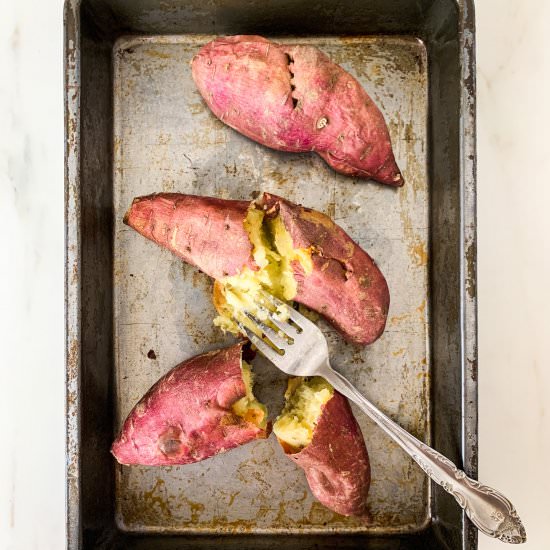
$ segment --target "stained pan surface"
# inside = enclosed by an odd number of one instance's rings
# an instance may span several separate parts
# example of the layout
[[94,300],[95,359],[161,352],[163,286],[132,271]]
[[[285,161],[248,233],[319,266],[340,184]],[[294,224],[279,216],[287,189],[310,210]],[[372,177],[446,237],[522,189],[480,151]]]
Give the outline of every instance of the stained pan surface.
[[[399,165],[407,174],[407,186],[398,190],[337,175],[317,156],[284,154],[269,150],[232,131],[210,113],[193,83],[190,68],[191,57],[213,36],[125,37],[114,46],[114,330],[117,430],[137,400],[164,373],[182,360],[228,341],[210,321],[217,315],[211,301],[212,280],[139,236],[121,221],[134,197],[158,191],[211,195],[225,198],[248,199],[265,190],[329,214],[373,256],[387,278],[392,300],[386,334],[370,347],[350,346],[327,323],[323,323],[334,364],[399,423],[425,441],[428,437],[430,401],[428,250],[427,125],[427,62],[424,44],[408,37],[297,38],[300,42],[316,45],[357,76],[387,115]],[[118,523],[125,529],[183,532],[259,531],[276,532],[406,532],[421,528],[429,518],[428,481],[422,471],[363,414],[358,414],[372,460],[373,479],[369,501],[373,522],[366,527],[361,521],[336,515],[315,501],[308,489],[303,473],[283,455],[274,436],[191,466],[163,468],[117,466],[116,498]],[[275,417],[281,409],[286,377],[266,364],[256,375],[257,393]]]

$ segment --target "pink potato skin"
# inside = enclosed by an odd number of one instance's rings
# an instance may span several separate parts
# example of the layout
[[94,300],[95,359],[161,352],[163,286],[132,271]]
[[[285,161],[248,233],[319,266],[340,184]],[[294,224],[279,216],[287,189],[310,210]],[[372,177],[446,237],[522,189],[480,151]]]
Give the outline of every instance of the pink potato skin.
[[252,245],[243,224],[250,202],[180,194],[176,193],[161,193],[135,198],[124,218],[124,222],[142,235],[163,247],[167,248],[186,262],[196,267],[214,279],[237,274],[245,265],[254,270],[258,269],[252,257]]
[[171,370],[156,383],[135,406],[126,419],[120,433],[112,445],[111,451],[119,463],[127,465],[144,465],[149,466],[189,464],[200,461],[256,439],[267,438],[268,432],[232,413],[231,405],[246,394],[240,366],[243,342],[233,346],[196,356],[182,363]]
[[333,397],[324,405],[310,444],[298,452],[293,453],[282,445],[288,457],[304,470],[308,483],[313,494],[324,506],[342,515],[368,518],[367,499],[371,479],[369,458],[363,436],[346,398],[335,391]]
[[269,217],[279,214],[293,241],[294,248],[312,248],[313,273],[306,276],[298,260],[293,263],[294,276],[298,283],[298,290],[294,300],[320,313],[340,331],[348,341],[356,344],[365,345],[372,343],[384,332],[390,300],[389,290],[385,278],[370,256],[327,216],[317,211],[300,206],[265,192],[262,203]]
[[356,79],[314,46],[278,44],[259,36],[240,35],[215,39],[204,46],[192,60],[192,75],[199,91],[213,113],[226,124],[253,140],[274,149],[295,152],[315,151],[336,171],[348,175],[372,179],[393,186],[402,186],[404,181],[395,161],[388,129],[381,112]]

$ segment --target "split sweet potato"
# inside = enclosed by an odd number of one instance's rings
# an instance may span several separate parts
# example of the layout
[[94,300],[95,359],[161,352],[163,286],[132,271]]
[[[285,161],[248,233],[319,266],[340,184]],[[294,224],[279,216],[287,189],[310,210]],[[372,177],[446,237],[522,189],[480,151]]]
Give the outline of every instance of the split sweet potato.
[[278,44],[259,36],[241,36],[220,37],[203,46],[192,62],[192,74],[197,87],[210,109],[220,120],[251,139],[274,149],[296,152],[315,151],[335,170],[344,174],[371,179],[393,186],[399,186],[405,183],[395,161],[388,129],[382,113],[356,79],[315,47],[302,45]]
[[319,377],[305,378],[298,378],[289,379],[285,408],[273,426],[273,430],[286,455],[304,470],[308,483],[313,494],[322,504],[340,514],[349,516],[368,517],[367,508],[367,497],[370,485],[370,464],[368,454],[362,434],[346,398],[333,389],[325,380]]
[[242,319],[242,309],[254,310],[264,289],[283,300],[299,302],[324,316],[348,341],[363,345],[371,343],[381,335],[385,326],[389,304],[389,291],[384,277],[370,256],[327,216],[321,213],[292,203],[274,195],[265,193],[255,202],[235,201],[175,194],[160,194],[136,198],[125,217],[125,222],[146,237],[167,248],[183,259],[215,279],[214,302],[220,314],[215,322],[225,330],[239,332],[233,319]]
[[243,342],[231,347],[210,352],[191,358],[172,369],[156,383],[136,405],[125,420],[121,431],[112,446],[112,453],[119,462],[126,465],[146,465],[150,466],[187,464],[197,462],[256,439],[266,438],[270,431],[266,408],[254,398],[252,390],[252,373],[249,365],[242,360]]

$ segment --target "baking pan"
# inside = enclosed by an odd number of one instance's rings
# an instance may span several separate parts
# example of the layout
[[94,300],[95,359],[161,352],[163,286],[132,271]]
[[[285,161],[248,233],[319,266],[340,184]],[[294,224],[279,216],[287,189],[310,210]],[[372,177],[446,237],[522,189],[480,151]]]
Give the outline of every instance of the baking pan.
[[[430,485],[421,470],[365,417],[357,414],[371,455],[373,478],[369,503],[372,520],[368,525],[333,514],[312,499],[302,474],[281,453],[274,439],[258,441],[192,466],[164,468],[122,467],[109,454],[110,443],[129,410],[155,380],[183,359],[232,341],[212,326],[211,280],[121,224],[132,197],[161,190],[246,199],[265,189],[329,214],[377,260],[389,283],[392,299],[386,332],[376,343],[364,349],[346,344],[321,320],[336,365],[385,412],[418,437],[434,446],[475,478],[477,465],[475,222],[475,107],[473,3],[438,1],[224,1],[83,0],[65,3],[66,117],[67,519],[69,548],[274,548],[476,548],[476,533],[452,498],[438,487]],[[359,79],[385,114],[406,185],[398,190],[336,174],[314,155],[277,153],[248,140],[219,122],[206,108],[191,79],[189,61],[200,46],[218,34],[255,34],[316,45]],[[275,412],[281,406],[284,377],[258,358],[258,395]]]

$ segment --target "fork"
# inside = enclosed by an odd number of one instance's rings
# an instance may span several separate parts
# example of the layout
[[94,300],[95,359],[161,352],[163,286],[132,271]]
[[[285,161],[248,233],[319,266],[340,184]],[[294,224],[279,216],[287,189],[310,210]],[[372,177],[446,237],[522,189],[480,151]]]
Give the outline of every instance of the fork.
[[[420,441],[385,415],[358,391],[347,379],[332,368],[329,361],[328,347],[325,337],[317,326],[294,309],[267,292],[262,292],[257,312],[243,311],[243,319],[234,319],[241,330],[264,356],[287,375],[305,377],[318,376],[323,377],[339,392],[350,399],[407,453],[431,479],[453,496],[472,522],[481,532],[504,542],[516,544],[526,542],[526,533],[521,521],[512,504],[503,494],[469,477],[453,463],[437,451]],[[288,320],[282,320],[281,311],[288,315]]]

